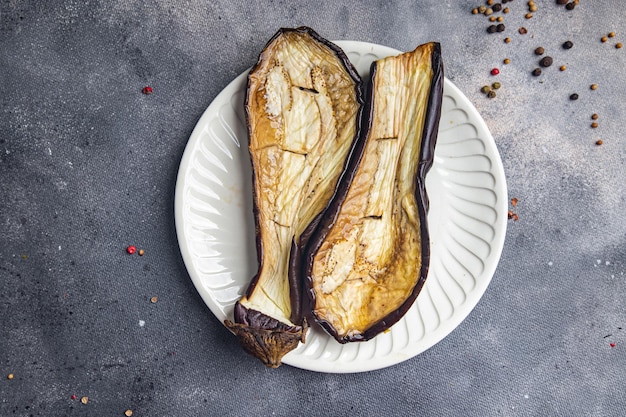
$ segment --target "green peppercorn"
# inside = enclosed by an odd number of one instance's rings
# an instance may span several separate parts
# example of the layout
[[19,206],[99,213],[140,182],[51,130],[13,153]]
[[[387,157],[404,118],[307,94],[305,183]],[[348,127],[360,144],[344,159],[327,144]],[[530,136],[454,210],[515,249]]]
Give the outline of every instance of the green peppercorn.
[[492,90],[488,92],[487,95],[488,98],[495,98],[496,96],[496,92]]
[[495,82],[492,84],[492,88],[495,89],[499,89],[501,87],[501,83],[499,82]]
[[481,92],[485,94],[489,93],[490,90],[491,92],[491,88],[488,86],[486,85],[481,88]]

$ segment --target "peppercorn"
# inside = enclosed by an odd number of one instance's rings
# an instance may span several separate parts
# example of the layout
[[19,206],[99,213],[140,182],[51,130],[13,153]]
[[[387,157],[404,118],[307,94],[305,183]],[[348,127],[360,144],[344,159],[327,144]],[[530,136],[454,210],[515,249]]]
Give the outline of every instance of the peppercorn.
[[131,417],[133,415],[133,411],[131,409],[127,409],[124,413],[125,416],[127,417]]
[[499,74],[500,72],[498,68],[493,68],[490,73],[491,73],[491,75],[495,76]]
[[575,8],[576,4],[573,2],[569,2],[571,3],[567,3],[565,7],[568,10],[573,10]]
[[617,43],[615,46],[616,49],[621,49],[623,45],[621,44],[623,43]]
[[520,27],[518,30],[519,33],[521,34],[525,34],[527,33],[527,29],[524,27]]
[[530,0],[527,2],[528,6],[536,5],[535,4],[534,0]]
[[478,8],[473,8],[475,9],[472,9],[471,13],[475,15],[476,14],[478,14]]
[[7,379],[11,380],[14,379],[14,375],[13,373],[9,373],[7,376]]
[[591,84],[590,89],[593,90],[597,90],[598,86],[597,84]]
[[488,25],[487,32],[490,33],[494,33],[498,30],[497,29],[496,25],[490,25],[489,27]]
[[571,41],[567,41],[563,43],[562,47],[565,49],[571,49],[573,47],[573,43]]
[[505,25],[501,23],[497,25],[497,31],[499,32],[503,32],[505,29]]
[[152,298],[151,296],[150,302],[153,303],[153,304],[158,302],[158,298],[157,296],[153,296]]
[[536,55],[543,55],[545,51],[543,47],[540,47],[536,48],[534,52],[535,52]]
[[493,15],[493,10],[492,8],[488,8],[486,9],[484,14],[487,16],[491,15],[492,13]]
[[532,73],[532,75],[537,76],[541,75],[542,71],[540,68],[535,68]]
[[538,9],[536,5],[534,4],[530,6],[529,7],[529,11],[532,12],[536,12]]
[[152,94],[153,90],[152,87],[148,86],[144,86],[142,90],[142,93],[146,95]]
[[556,3],[560,5],[564,5],[567,4],[568,0],[556,0]]
[[492,90],[488,92],[487,95],[488,98],[495,98],[496,96],[496,92]]
[[501,83],[499,82],[494,82],[492,85],[493,89],[499,89],[501,87]]
[[597,146],[598,145],[599,146],[603,144],[603,141],[600,139],[595,142]]
[[559,67],[560,72],[561,71],[564,71],[568,68],[564,65],[563,65]]
[[483,14],[485,13],[487,9],[486,6],[482,5],[478,7],[478,9],[479,13]]
[[608,37],[604,36],[601,38],[601,42],[602,42],[604,43],[608,41]]
[[571,99],[569,100],[577,100],[579,97],[579,95],[575,93],[573,94],[571,94],[569,98]]
[[491,16],[490,18],[489,16],[489,20],[490,22],[494,22],[496,21],[496,17],[495,16]]
[[591,125],[592,128],[596,128],[598,127],[598,123],[596,122],[592,122]]
[[594,114],[596,113],[592,114],[591,119],[593,120],[597,120],[599,118],[598,114]]
[[89,400],[87,396],[82,396],[80,400],[82,404],[87,404]]
[[613,31],[609,33],[608,36],[610,38],[616,37],[615,36],[615,31],[614,33]]
[[548,67],[552,65],[553,61],[553,59],[549,56],[547,56],[540,60],[540,65],[544,67]]
[[510,43],[511,42],[511,38],[508,37],[504,39],[505,44],[506,43]]
[[506,13],[510,13],[508,12],[510,11],[508,7],[506,7],[501,11],[506,14]]
[[486,85],[482,87],[480,91],[485,94],[486,94],[492,89],[488,86]]
[[487,5],[491,6],[493,4],[494,0],[487,0],[486,3]]
[[131,255],[135,253],[137,249],[134,245],[129,245],[131,246],[128,246],[126,250],[128,254],[132,254]]
[[503,22],[504,20],[505,19],[501,16],[498,16],[496,20],[498,22]]
[[492,8],[494,12],[498,12],[502,10],[502,5],[499,3],[495,3],[497,4],[494,4]]
[[144,249],[140,249],[138,252],[138,253],[139,256],[143,256],[145,254],[145,250]]
[[509,58],[505,58],[503,61],[504,64],[506,65],[510,64],[511,60]]
[[530,19],[534,16],[530,13],[527,13],[525,16],[526,19]]

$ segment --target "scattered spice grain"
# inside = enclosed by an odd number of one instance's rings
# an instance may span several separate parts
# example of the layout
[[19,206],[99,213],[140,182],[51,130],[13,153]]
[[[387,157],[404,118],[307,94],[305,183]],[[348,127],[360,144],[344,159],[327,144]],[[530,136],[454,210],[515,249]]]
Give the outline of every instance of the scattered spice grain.
[[501,83],[499,82],[495,82],[492,84],[492,88],[497,90],[497,89],[501,88]]
[[504,20],[505,19],[501,16],[498,16],[496,20],[498,21],[496,22],[503,22]]
[[528,31],[527,30],[525,27],[520,27],[518,30],[519,33],[523,35],[523,34],[527,34]]
[[540,60],[540,65],[546,68],[552,65],[553,63],[553,58],[549,56],[547,56]]
[[533,4],[529,6],[529,11],[532,12],[536,12],[538,9],[536,5],[534,4]]
[[564,5],[567,4],[568,0],[556,0],[556,3],[560,5]]
[[490,90],[491,92],[491,88],[488,86],[486,85],[482,87],[481,90],[482,93],[487,94]]
[[490,98],[495,98],[496,96],[496,92],[492,90],[491,90],[487,93],[487,97]]
[[486,3],[486,4],[490,6],[493,5],[494,1],[495,0],[487,0]]
[[530,13],[527,13],[525,16],[526,19],[530,19],[534,16]]
[[615,343],[611,342],[610,345],[611,348],[613,348],[617,345]]
[[517,206],[517,204],[519,200],[516,198],[512,198],[511,200],[511,204],[513,207]]
[[592,128],[596,128],[598,127],[598,123],[596,122],[592,122],[591,125]]
[[7,376],[8,381],[9,380],[13,380],[14,379],[14,375],[13,373],[9,373]]
[[126,250],[128,254],[135,254],[137,250],[136,246],[132,245],[129,245]]
[[579,97],[579,95],[575,93],[573,94],[571,94],[569,98],[571,99],[569,100],[577,100]]
[[569,41],[564,42],[562,46],[563,48],[567,50],[572,48],[573,47],[573,43],[572,42],[568,40]]
[[617,43],[615,46],[616,49],[621,49],[623,47],[622,43]]
[[496,26],[497,30],[497,32],[503,32],[505,29],[505,25],[501,23]]
[[590,89],[593,90],[597,90],[598,86],[597,84],[591,84]]
[[506,13],[510,13],[508,12],[510,11],[508,7],[506,7],[501,11],[506,14]]
[[495,33],[497,32],[497,28],[496,25],[490,25],[489,27],[488,25],[487,32],[490,33]]
[[78,397],[74,394],[72,394],[70,398],[71,398],[72,401],[75,401],[77,398]]
[[601,43],[602,42],[604,43],[608,41],[608,37],[607,36],[603,36],[601,39]]
[[89,400],[90,399],[86,396],[82,396],[80,400],[82,404],[87,404]]
[[138,253],[139,256],[143,256],[145,254],[145,250],[144,249],[140,249],[138,252]]
[[541,68],[536,68],[532,71],[532,75],[534,76],[538,76],[541,75],[542,72]]
[[602,145],[603,143],[604,142],[600,139],[598,140],[594,143],[598,146]]
[[546,50],[542,47],[537,47],[539,48],[536,48],[534,52],[535,52],[536,55],[543,55],[545,51]]
[[478,8],[473,8],[475,9],[472,9],[471,13],[474,14],[478,14]]
[[495,3],[497,4],[494,4],[492,8],[494,12],[500,12],[502,9],[502,5],[499,3]]
[[509,58],[505,58],[503,61],[503,64],[507,65],[510,64],[511,60]]
[[153,304],[158,302],[158,298],[157,296],[153,296],[152,298],[151,296],[150,302],[153,303]]
[[514,221],[518,221],[519,220],[519,216],[515,213],[513,213],[513,219]]
[[483,14],[485,13],[487,9],[486,6],[482,5],[478,8],[479,13]]
[[490,22],[494,22],[496,21],[496,17],[495,16],[491,16],[490,18],[489,16],[489,20]]
[[561,65],[559,68],[560,71],[565,71],[567,69],[566,65]]
[[506,43],[510,43],[511,42],[511,38],[508,37],[504,39],[505,44]]
[[125,416],[127,417],[131,417],[133,415],[133,411],[131,409],[127,409],[124,413]]
[[610,38],[616,37],[615,36],[615,31],[614,33],[613,31],[609,33],[608,36]]
[[491,73],[491,75],[495,76],[499,74],[500,72],[498,68],[493,68],[490,73]]
[[493,14],[493,10],[492,8],[488,8],[486,9],[484,14],[487,16],[489,16]]
[[592,113],[591,119],[593,120],[597,120],[599,118],[598,114],[594,113],[593,115]]
[[576,5],[576,3],[574,2],[569,2],[571,3],[567,3],[565,7],[567,9],[565,10],[570,10],[570,11],[574,9]]
[[153,93],[153,91],[152,87],[148,86],[146,86],[142,88],[142,93],[146,95],[149,95]]

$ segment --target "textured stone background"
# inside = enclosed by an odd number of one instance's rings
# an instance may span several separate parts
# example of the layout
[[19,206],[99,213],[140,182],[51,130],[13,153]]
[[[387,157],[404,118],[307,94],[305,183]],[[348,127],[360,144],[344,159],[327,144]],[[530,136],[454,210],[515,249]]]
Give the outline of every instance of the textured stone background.
[[[614,43],[626,41],[626,17],[623,1],[584,1],[572,12],[543,0],[533,18],[525,20],[526,2],[511,1],[504,34],[487,35],[487,18],[469,13],[478,1],[321,2],[196,0],[143,2],[136,0],[76,1],[0,0],[0,362],[0,416],[120,416],[130,407],[137,416],[323,415],[626,416],[626,309],[624,301],[626,282],[625,149],[622,124],[626,115],[626,49],[617,50]],[[326,38],[368,41],[406,50],[430,39],[442,42],[447,75],[477,106],[495,137],[505,167],[510,197],[518,197],[519,222],[509,222],[502,259],[484,298],[466,320],[443,341],[417,357],[382,371],[348,375],[317,374],[286,366],[270,371],[242,352],[229,332],[213,317],[196,292],[182,262],[175,235],[173,202],[176,174],[184,146],[198,118],[222,88],[253,63],[264,44],[280,26],[310,25]],[[538,60],[531,52],[541,44],[556,60],[538,79],[529,75]],[[494,100],[486,99],[478,89],[496,79],[504,85]],[[125,255],[124,248],[131,243],[147,250],[143,257]],[[599,113],[599,129],[589,128],[591,113]],[[604,45],[599,39],[613,29],[618,35]],[[72,394],[90,397],[87,406],[71,398]],[[568,38],[576,45],[567,52],[559,47]],[[153,85],[153,95],[141,95],[142,86]],[[502,68],[498,78],[488,74],[495,66]],[[522,36],[516,31],[523,24],[530,32]],[[575,91],[581,96],[575,103],[567,98]],[[507,66],[500,65],[506,56],[513,61]]]

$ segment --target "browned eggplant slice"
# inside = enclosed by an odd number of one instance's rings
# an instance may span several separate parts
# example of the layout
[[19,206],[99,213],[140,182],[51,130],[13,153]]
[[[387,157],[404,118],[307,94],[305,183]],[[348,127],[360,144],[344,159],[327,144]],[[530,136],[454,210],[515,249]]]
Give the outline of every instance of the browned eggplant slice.
[[340,343],[368,340],[387,329],[402,317],[414,302],[426,279],[429,262],[429,239],[426,217],[428,202],[424,183],[426,174],[432,164],[440,117],[443,92],[443,68],[439,43],[427,43],[410,52],[376,61],[372,66],[372,78],[367,100],[364,127],[347,164],[336,193],[316,228],[306,251],[306,284],[313,316]]
[[306,323],[302,316],[301,265],[302,250],[307,240],[303,233],[328,203],[334,192],[347,155],[357,135],[359,114],[363,103],[360,77],[341,49],[321,37],[309,28],[303,27],[296,29],[281,29],[267,44],[249,75],[245,106],[249,135],[249,150],[252,162],[254,201],[259,268],[246,293],[237,303],[234,314],[235,324],[228,320],[224,323],[236,334],[243,347],[270,367],[278,367],[284,355],[305,340]]

